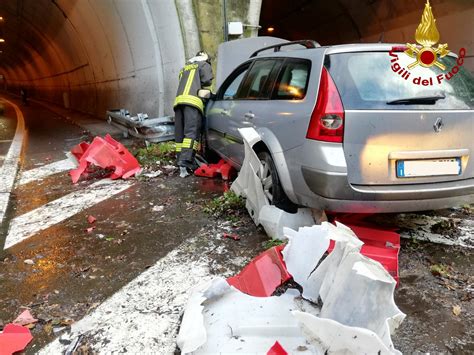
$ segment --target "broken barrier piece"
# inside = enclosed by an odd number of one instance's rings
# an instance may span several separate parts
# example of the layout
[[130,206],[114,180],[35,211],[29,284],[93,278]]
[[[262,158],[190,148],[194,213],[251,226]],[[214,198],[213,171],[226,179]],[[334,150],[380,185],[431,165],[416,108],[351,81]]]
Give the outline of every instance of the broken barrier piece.
[[228,180],[232,178],[235,174],[235,169],[228,163],[222,158],[217,164],[202,164],[199,168],[194,171],[195,176],[204,177],[215,178],[220,174],[223,180]]
[[[285,229],[290,241],[283,251],[289,272],[293,274],[295,280],[307,279],[302,295],[299,290],[288,288],[281,296],[255,297],[244,293],[218,278],[194,289],[186,307],[177,342],[183,353],[205,354],[210,353],[267,353],[276,341],[290,353],[309,354],[339,353],[348,354],[368,353],[389,354],[401,354],[393,346],[391,335],[406,316],[395,306],[393,294],[395,282],[379,263],[360,254],[362,243],[349,228],[339,223],[335,226],[324,221],[322,225],[296,231]],[[326,251],[328,239],[335,240],[334,251],[319,264],[320,256]],[[297,256],[308,254],[304,262],[296,261]],[[308,300],[322,300],[322,308]]]
[[29,329],[23,326],[18,325],[9,323],[5,326],[2,333],[0,333],[0,355],[10,355],[16,352],[24,350],[27,345],[33,338]]
[[[381,263],[382,265],[396,281],[398,285],[399,280],[398,257],[400,249],[400,235],[394,231],[388,230],[384,230],[365,224],[364,226],[354,225],[347,225],[364,244],[361,249],[361,253],[366,256]],[[333,251],[334,243],[332,240],[327,252]]]
[[247,294],[258,297],[267,297],[273,294],[276,288],[291,278],[291,276],[288,272],[281,253],[283,246],[277,246],[269,249],[259,255],[252,260],[238,275],[228,278],[227,282],[241,291]]
[[104,138],[95,137],[91,144],[87,146],[82,143],[72,148],[71,152],[77,159],[79,164],[78,168],[70,171],[73,183],[76,183],[89,167],[91,164],[105,169],[112,168],[113,172],[110,177],[111,179],[128,178],[139,172],[141,168],[137,160],[122,144],[116,141],[108,134]]
[[274,345],[271,347],[267,353],[267,355],[288,355],[288,354],[284,348],[282,347],[278,341],[276,341]]

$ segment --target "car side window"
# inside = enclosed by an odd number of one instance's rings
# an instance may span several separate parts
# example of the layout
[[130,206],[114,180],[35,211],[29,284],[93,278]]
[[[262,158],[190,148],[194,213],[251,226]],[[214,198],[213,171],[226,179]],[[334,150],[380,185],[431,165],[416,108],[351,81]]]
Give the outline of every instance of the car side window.
[[300,100],[305,97],[308,84],[310,69],[310,61],[299,59],[291,59],[285,62],[277,80],[276,87],[272,99],[277,100]]
[[237,95],[237,99],[267,99],[270,97],[271,89],[272,87],[268,84],[273,81],[270,75],[276,71],[273,69],[281,64],[281,60],[272,59],[270,60],[257,60],[251,68],[245,80],[241,86]]
[[224,83],[222,90],[222,97],[220,97],[224,100],[231,100],[235,99],[240,85],[248,70],[249,66],[246,66],[242,68],[240,74],[238,69],[234,75],[234,79],[231,79],[229,83]]

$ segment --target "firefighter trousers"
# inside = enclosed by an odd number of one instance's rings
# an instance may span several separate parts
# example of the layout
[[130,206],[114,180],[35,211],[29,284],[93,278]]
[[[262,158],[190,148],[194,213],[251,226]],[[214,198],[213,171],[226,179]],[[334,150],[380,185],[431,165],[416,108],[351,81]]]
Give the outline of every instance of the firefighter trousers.
[[179,105],[175,107],[175,136],[177,160],[178,166],[186,167],[192,169],[194,164],[193,162],[195,153],[199,148],[199,140],[201,135],[202,117],[200,110],[192,106],[184,105]]

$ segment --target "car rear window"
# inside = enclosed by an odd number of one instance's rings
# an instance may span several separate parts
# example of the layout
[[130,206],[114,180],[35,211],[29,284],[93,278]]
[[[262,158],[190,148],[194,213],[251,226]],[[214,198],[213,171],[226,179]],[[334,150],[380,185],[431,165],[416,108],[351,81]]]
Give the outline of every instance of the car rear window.
[[[411,110],[415,109],[432,110],[465,110],[474,108],[474,80],[472,76],[462,65],[458,72],[447,81],[445,77],[439,85],[436,80],[436,76],[440,74],[448,74],[452,67],[456,66],[456,58],[448,56],[437,59],[446,66],[445,72],[436,66],[428,68],[417,66],[410,70],[410,74],[407,80],[392,70],[390,61],[393,57],[387,52],[355,52],[351,53],[340,53],[328,55],[325,60],[325,65],[334,81],[341,96],[345,109],[372,109]],[[427,96],[434,96],[444,94],[446,99],[439,99],[433,104],[390,105],[386,102],[409,98]],[[401,52],[397,52],[398,57],[397,61],[401,68],[405,68],[415,60]],[[433,78],[433,85],[426,86],[414,84],[412,80],[418,77],[425,78]]]

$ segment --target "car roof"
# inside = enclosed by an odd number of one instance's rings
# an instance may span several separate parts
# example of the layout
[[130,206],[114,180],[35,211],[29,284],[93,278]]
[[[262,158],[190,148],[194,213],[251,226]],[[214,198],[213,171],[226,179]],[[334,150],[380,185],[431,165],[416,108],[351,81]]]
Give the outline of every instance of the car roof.
[[[310,58],[315,55],[340,53],[357,52],[370,52],[389,51],[394,47],[406,47],[406,44],[398,43],[356,43],[352,44],[330,45],[307,49],[300,46],[298,48],[294,47],[289,49],[283,49],[277,52],[262,52],[250,59],[273,57],[287,57],[306,58]],[[450,51],[449,56],[455,56],[457,55],[451,52]]]

